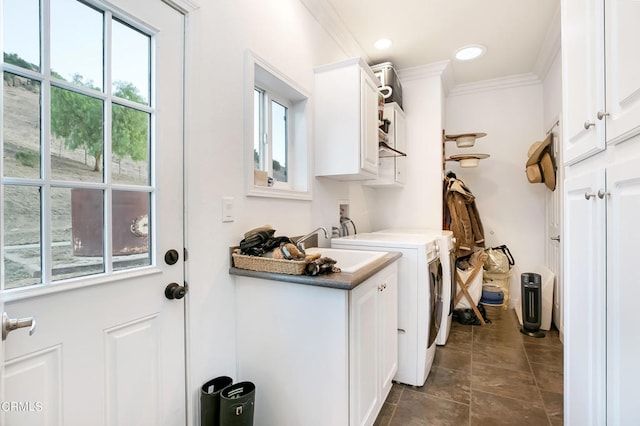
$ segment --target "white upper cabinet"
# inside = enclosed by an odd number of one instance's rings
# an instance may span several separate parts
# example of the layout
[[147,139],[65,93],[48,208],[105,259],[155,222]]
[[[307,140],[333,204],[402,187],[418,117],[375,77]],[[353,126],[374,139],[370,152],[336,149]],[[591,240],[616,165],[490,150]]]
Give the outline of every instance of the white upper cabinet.
[[562,60],[563,86],[563,107],[565,134],[563,141],[564,152],[563,157],[565,164],[571,164],[605,149],[605,131],[604,120],[597,120],[597,113],[605,111],[604,54],[604,0],[564,0],[562,4]]
[[377,178],[378,164],[378,120],[377,113],[378,97],[376,77],[364,61],[360,58],[354,58],[345,61],[320,67],[315,70],[314,115],[315,175],[328,177],[340,180],[364,180]]
[[608,144],[617,144],[640,134],[640,57],[638,53],[638,41],[640,37],[640,2],[636,0],[564,0],[562,6],[563,83],[565,87],[563,98],[563,112],[565,116],[564,161],[567,165],[575,163],[605,149]]
[[640,52],[639,48],[640,34],[640,1],[634,0],[606,1],[605,21],[606,35],[606,114],[606,139],[609,144],[622,142],[640,133]]

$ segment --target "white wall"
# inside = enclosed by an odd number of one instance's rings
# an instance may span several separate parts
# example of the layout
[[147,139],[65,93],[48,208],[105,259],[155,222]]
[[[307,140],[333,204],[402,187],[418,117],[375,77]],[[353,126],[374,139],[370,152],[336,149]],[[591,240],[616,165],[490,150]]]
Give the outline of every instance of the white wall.
[[[349,184],[314,179],[314,201],[293,201],[244,197],[243,123],[244,51],[249,48],[311,93],[313,88],[313,67],[343,59],[347,57],[298,0],[274,0],[266,3],[249,0],[199,1],[200,8],[191,14],[188,47],[188,98],[186,122],[187,141],[186,166],[187,225],[186,246],[189,251],[186,279],[189,285],[187,325],[190,355],[188,359],[189,376],[188,390],[191,400],[192,417],[191,424],[198,424],[199,388],[204,381],[219,375],[229,375],[238,381],[252,378],[236,377],[235,349],[234,294],[233,278],[229,274],[228,247],[237,245],[246,230],[269,223],[282,235],[301,235],[320,225],[329,226],[337,224],[337,200],[349,198]],[[221,223],[221,200],[223,196],[234,196],[235,222]]]
[[528,149],[532,143],[543,139],[544,134],[541,84],[523,79],[521,85],[505,85],[503,89],[498,85],[488,90],[467,91],[460,94],[452,94],[447,98],[445,112],[446,133],[485,132],[487,136],[477,140],[474,147],[461,149],[456,147],[454,142],[447,142],[447,155],[458,153],[490,153],[490,158],[481,161],[477,168],[461,168],[456,162],[447,162],[447,168],[463,179],[476,197],[476,202],[484,227],[487,247],[505,244],[509,247],[521,272],[533,272],[544,263],[545,245],[545,191],[549,190],[542,184],[530,184],[526,178],[525,167]]
[[400,71],[400,77],[403,87],[403,107],[406,118],[407,155],[406,160],[406,182],[404,188],[374,189],[367,188],[369,210],[376,212],[372,220],[372,226],[374,230],[396,227],[429,228],[442,229],[442,188],[441,184],[442,166],[441,153],[443,101],[444,97],[441,79],[442,68],[424,67]]

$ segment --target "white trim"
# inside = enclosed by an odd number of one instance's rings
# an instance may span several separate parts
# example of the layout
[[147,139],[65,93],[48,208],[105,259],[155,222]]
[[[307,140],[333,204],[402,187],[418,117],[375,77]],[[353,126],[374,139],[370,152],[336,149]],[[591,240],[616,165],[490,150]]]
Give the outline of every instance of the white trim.
[[541,80],[533,72],[501,78],[491,79],[477,82],[458,85],[449,92],[449,96],[457,96],[492,91],[517,87],[541,84]]
[[559,4],[551,21],[546,35],[535,62],[533,69],[533,73],[542,81],[545,79],[552,65],[556,58],[560,53],[561,47],[561,29],[560,6]]
[[117,281],[128,280],[162,273],[162,269],[152,266],[147,266],[141,268],[117,271],[112,272],[108,274],[104,273],[97,275],[89,275],[81,276],[62,281],[58,281],[48,284],[39,284],[16,288],[3,291],[5,303],[27,299],[35,297],[39,297],[71,290],[91,287],[96,285],[111,284]]
[[328,0],[300,0],[302,4],[306,7],[309,12],[316,20],[328,33],[334,40],[342,51],[349,57],[357,56],[363,58],[367,63],[372,61],[355,39],[349,30],[342,21]]
[[200,8],[199,3],[195,0],[161,0],[171,7],[172,7],[181,13],[186,16],[188,14]]

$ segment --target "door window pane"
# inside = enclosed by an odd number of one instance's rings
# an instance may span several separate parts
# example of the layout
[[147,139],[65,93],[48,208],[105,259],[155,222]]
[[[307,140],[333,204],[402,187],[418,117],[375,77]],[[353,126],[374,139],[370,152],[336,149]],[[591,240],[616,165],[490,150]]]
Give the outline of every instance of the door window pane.
[[4,220],[3,239],[4,262],[3,271],[6,289],[14,288],[41,283],[41,229],[40,222],[41,204],[39,187],[5,185],[4,190]]
[[101,182],[103,178],[103,104],[101,100],[68,90],[52,87],[51,94],[51,171],[53,179],[77,181]]
[[3,142],[3,175],[9,177],[40,178],[40,141],[41,137],[40,94],[40,82],[10,73],[4,73],[3,84],[3,118],[2,122]]
[[103,13],[75,0],[51,0],[51,75],[102,91],[103,85]]
[[4,0],[3,5],[3,53],[4,61],[23,68],[36,71],[40,71],[40,25],[39,0]]
[[104,245],[104,194],[102,190],[86,189],[52,188],[51,193],[52,211],[51,226],[52,248],[52,276],[54,281],[69,278],[105,272],[103,255]]
[[114,182],[119,183],[146,185],[150,183],[149,163],[150,141],[149,135],[150,117],[148,113],[113,103],[112,108],[112,177]]
[[112,205],[113,211],[113,231],[112,235],[113,247],[113,269],[117,270],[149,265],[151,262],[149,249],[150,221],[150,194],[146,192],[120,191],[113,191],[113,201]]
[[113,85],[112,89],[115,96],[122,97],[137,102],[149,105],[150,101],[149,91],[150,87],[150,37],[114,19],[112,25],[113,36],[112,41],[112,77]]
[[287,120],[288,108],[272,100],[271,114],[272,122],[272,140],[273,176],[277,182],[288,182],[287,160],[288,152],[288,143]]

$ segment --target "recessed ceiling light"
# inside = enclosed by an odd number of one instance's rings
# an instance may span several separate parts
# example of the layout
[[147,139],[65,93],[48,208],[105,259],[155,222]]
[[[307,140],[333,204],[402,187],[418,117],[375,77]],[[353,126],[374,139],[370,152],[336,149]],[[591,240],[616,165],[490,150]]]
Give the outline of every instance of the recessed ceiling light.
[[383,38],[378,40],[374,43],[374,47],[377,49],[382,50],[387,49],[392,45],[392,41],[389,39]]
[[486,47],[481,45],[470,45],[461,48],[457,50],[455,54],[455,58],[461,61],[465,61],[475,59],[483,55],[486,51]]

